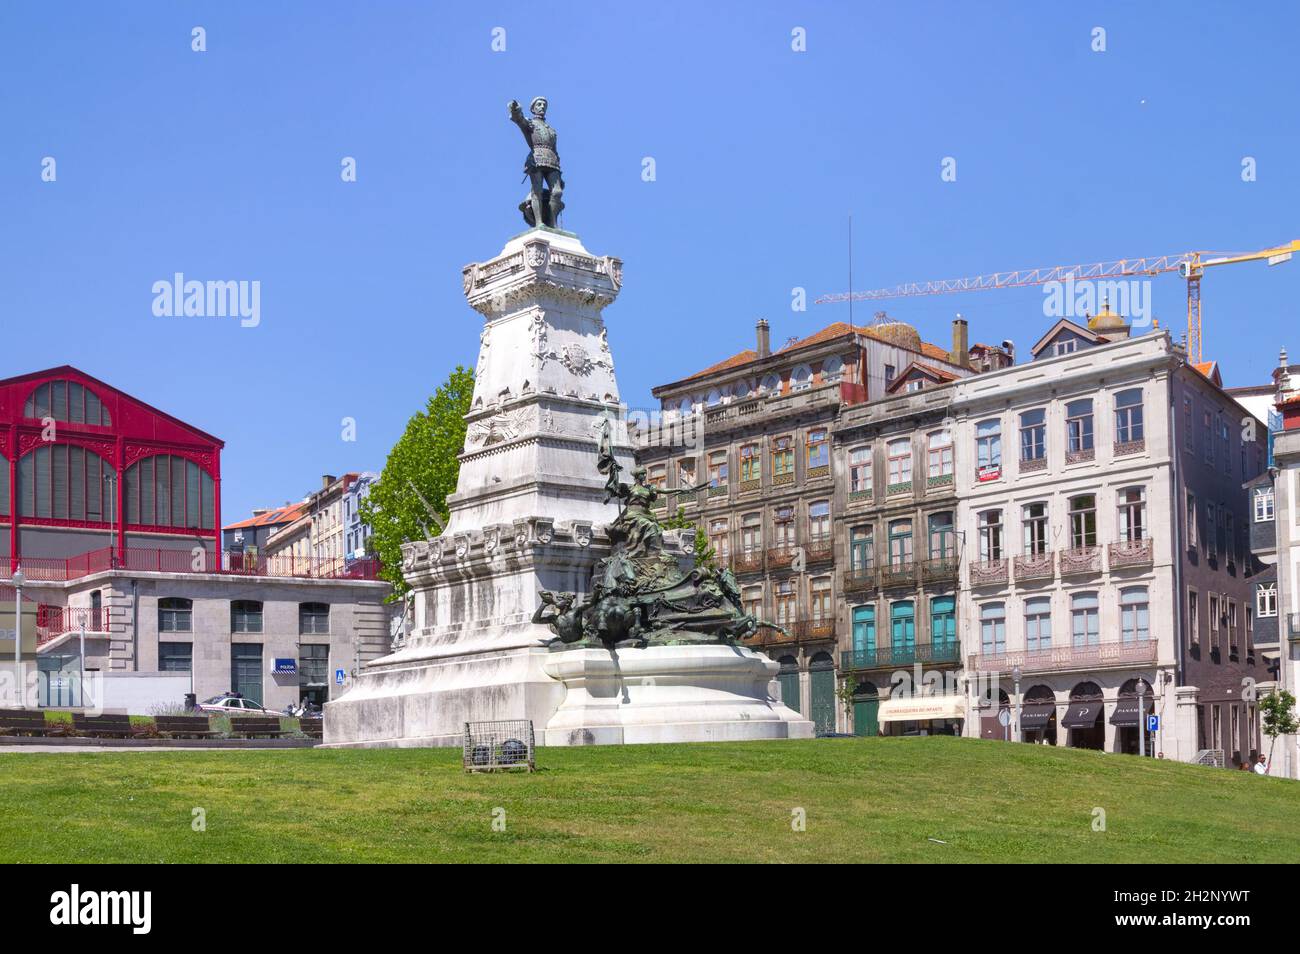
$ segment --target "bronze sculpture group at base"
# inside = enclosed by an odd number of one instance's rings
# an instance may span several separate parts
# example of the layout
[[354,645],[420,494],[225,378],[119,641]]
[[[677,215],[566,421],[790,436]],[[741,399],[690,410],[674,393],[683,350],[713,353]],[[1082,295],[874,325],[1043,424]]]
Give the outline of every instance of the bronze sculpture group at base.
[[763,627],[781,629],[744,611],[737,582],[730,569],[701,566],[682,567],[680,557],[664,550],[662,528],[650,510],[660,495],[685,491],[661,491],[645,483],[645,468],[635,468],[631,485],[618,480],[622,469],[614,459],[606,420],[599,447],[597,467],[606,477],[606,502],[617,497],[621,504],[619,516],[607,527],[613,552],[596,564],[589,596],[580,600],[575,593],[539,592],[540,601],[532,622],[547,624],[558,638],[552,645],[634,646],[732,642],[752,637]]

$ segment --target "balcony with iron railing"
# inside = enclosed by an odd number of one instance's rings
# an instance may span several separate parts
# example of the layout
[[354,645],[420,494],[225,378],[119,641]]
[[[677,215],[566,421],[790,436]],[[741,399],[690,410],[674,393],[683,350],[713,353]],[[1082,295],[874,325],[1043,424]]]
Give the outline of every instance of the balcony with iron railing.
[[1120,669],[1154,664],[1158,657],[1157,641],[1149,640],[1114,641],[1080,645],[1066,645],[1032,650],[971,654],[968,661],[968,669],[989,672],[1010,672],[1017,666],[1024,672],[1067,671],[1095,669]]
[[746,645],[761,646],[779,646],[835,639],[835,620],[830,615],[822,617],[802,617],[792,620],[788,618],[785,622],[775,621],[782,628],[763,627],[750,639],[746,641]]
[[1055,555],[1053,551],[1048,550],[1040,553],[1019,555],[1014,558],[1014,569],[1015,579],[1017,583],[1039,580],[1053,579],[1055,575]]
[[768,569],[783,569],[791,567],[799,550],[797,546],[790,545],[786,546],[777,546],[767,550],[766,561]]
[[997,558],[971,563],[969,567],[970,583],[971,587],[994,585],[1005,585],[1008,579],[1007,559],[1003,558]]
[[961,657],[959,644],[954,640],[939,643],[847,650],[841,652],[841,668],[846,671],[899,668],[912,666],[919,663],[925,665],[943,665],[959,663]]
[[854,567],[843,571],[841,577],[841,591],[846,594],[865,594],[873,592],[878,588],[878,581],[876,567],[869,565]]
[[731,567],[734,573],[750,573],[763,571],[764,565],[764,550],[757,548],[738,550],[731,555]]
[[[379,561],[373,557],[356,559],[307,557],[286,553],[271,556],[233,551],[213,552],[204,548],[182,549],[128,547],[122,551],[112,548],[104,548],[67,558],[25,558],[18,561],[27,579],[34,582],[62,582],[76,580],[96,573],[114,570],[135,572],[186,573],[210,575],[231,575],[294,578],[379,580]],[[0,579],[10,579],[14,567],[8,557],[0,559]]]
[[915,562],[911,560],[895,559],[880,566],[880,584],[882,588],[915,586],[917,577],[917,567]]
[[953,583],[957,581],[959,570],[959,557],[955,554],[945,554],[938,556],[933,556],[925,560],[922,565],[922,582],[930,584]]
[[802,618],[793,623],[793,630],[797,638],[800,642],[833,639],[835,636],[835,621],[833,616],[826,615]]
[[803,547],[807,561],[811,563],[818,563],[830,561],[834,556],[833,538],[828,534],[824,534],[810,537]]
[[1101,570],[1101,547],[1094,545],[1070,547],[1060,552],[1060,572],[1062,576],[1098,574]]
[[1148,567],[1153,565],[1153,544],[1150,538],[1114,542],[1109,545],[1109,564],[1111,569],[1127,567]]

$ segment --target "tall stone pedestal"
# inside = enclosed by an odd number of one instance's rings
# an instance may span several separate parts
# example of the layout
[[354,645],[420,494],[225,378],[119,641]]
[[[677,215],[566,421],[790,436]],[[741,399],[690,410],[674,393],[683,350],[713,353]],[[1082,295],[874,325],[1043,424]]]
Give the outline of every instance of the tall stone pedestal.
[[[551,653],[544,645],[554,637],[547,627],[531,622],[540,590],[586,593],[596,562],[610,552],[604,527],[618,516],[617,504],[605,502],[604,478],[595,469],[600,431],[608,425],[615,459],[628,473],[634,467],[602,314],[621,289],[621,262],[591,255],[571,233],[535,228],[511,239],[496,258],[463,269],[466,301],[485,318],[457,490],[448,499],[449,523],[440,537],[403,546],[403,574],[414,590],[414,628],[402,648],[365,666],[349,692],[325,706],[324,743],[333,746],[453,745],[461,741],[464,721],[531,718],[540,738],[552,745],[578,741],[666,741],[675,739],[768,738],[811,733],[811,725],[766,696],[774,664],[748,651],[715,645],[620,651],[591,650]],[[669,533],[670,550],[683,553],[683,538]],[[620,693],[638,701],[610,707]],[[635,674],[631,683],[608,666]]]

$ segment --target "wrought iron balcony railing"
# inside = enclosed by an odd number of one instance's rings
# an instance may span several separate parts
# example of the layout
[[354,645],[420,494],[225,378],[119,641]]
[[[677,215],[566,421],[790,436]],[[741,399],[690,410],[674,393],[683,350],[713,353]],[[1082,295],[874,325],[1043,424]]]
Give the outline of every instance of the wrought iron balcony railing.
[[828,534],[810,538],[804,546],[805,555],[808,562],[825,562],[833,559],[834,553],[833,540]]
[[959,558],[954,554],[928,558],[922,565],[922,580],[927,583],[955,582],[958,576]]
[[736,551],[731,556],[731,566],[734,573],[748,573],[762,571],[764,564],[764,552],[759,548]]
[[970,586],[979,586],[1005,584],[1008,578],[1007,561],[1004,557],[970,564]]
[[1091,546],[1074,547],[1060,552],[1060,571],[1062,575],[1094,574],[1101,572],[1101,548],[1095,545]]
[[1153,639],[1128,642],[1113,641],[1079,646],[1066,645],[1042,649],[994,653],[977,653],[969,656],[968,669],[988,672],[1009,672],[1017,666],[1024,672],[1034,672],[1099,668],[1120,668],[1156,663],[1158,645]]
[[956,640],[932,644],[847,650],[841,652],[841,669],[848,671],[856,670],[889,669],[911,666],[917,664],[957,664],[960,660],[960,648]]
[[856,594],[874,592],[878,587],[877,572],[874,566],[866,566],[843,571],[841,579],[841,588],[844,593],[852,593]]
[[780,569],[790,567],[798,550],[797,546],[781,546],[772,548],[767,551],[767,565],[769,569]]
[[796,638],[800,641],[820,640],[834,638],[835,632],[835,619],[831,616],[825,616],[800,619],[794,623],[793,628]]
[[910,560],[905,561],[899,560],[883,564],[880,568],[880,578],[882,588],[909,586],[915,585],[916,579],[916,564]]
[[1019,555],[1014,558],[1014,566],[1015,578],[1017,582],[1042,579],[1052,579],[1055,575],[1055,554],[1052,550],[1036,554],[1027,554]]
[[1151,538],[1146,539],[1116,542],[1109,544],[1109,563],[1111,568],[1149,566],[1153,564],[1153,548]]

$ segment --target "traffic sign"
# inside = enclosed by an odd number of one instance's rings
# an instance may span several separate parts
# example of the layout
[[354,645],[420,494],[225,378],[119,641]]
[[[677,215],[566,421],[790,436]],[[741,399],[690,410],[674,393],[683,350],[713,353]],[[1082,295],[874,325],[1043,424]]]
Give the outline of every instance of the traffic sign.
[[337,686],[343,686],[345,682],[346,672],[344,668],[337,668],[335,674],[335,681]]
[[1147,716],[1147,728],[1149,732],[1155,732],[1159,731],[1159,715],[1152,714]]

